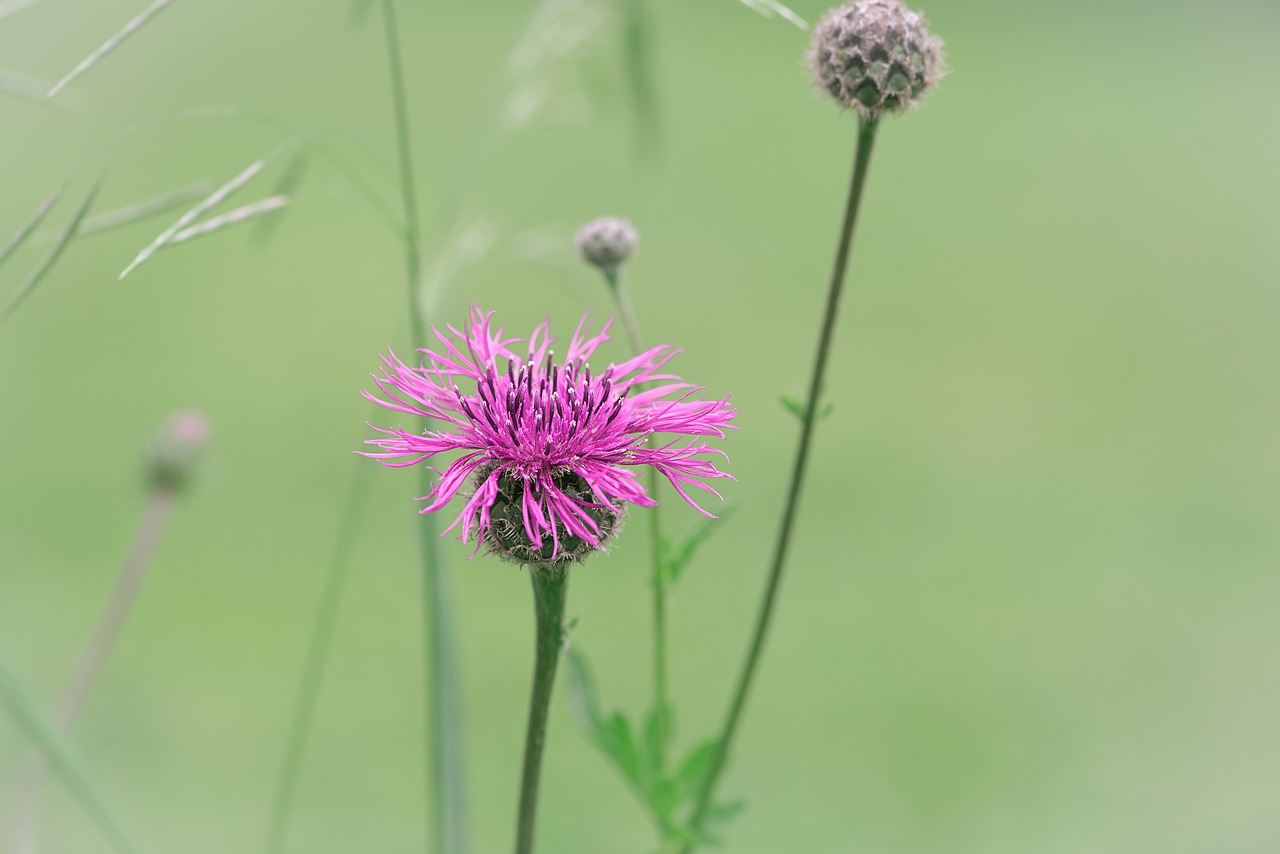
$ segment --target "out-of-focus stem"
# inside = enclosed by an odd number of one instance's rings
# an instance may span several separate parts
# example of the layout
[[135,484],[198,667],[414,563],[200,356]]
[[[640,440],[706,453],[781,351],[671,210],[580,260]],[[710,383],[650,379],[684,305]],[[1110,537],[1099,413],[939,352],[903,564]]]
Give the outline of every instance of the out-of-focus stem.
[[[692,813],[691,824],[695,832],[699,829],[712,803],[716,783],[724,768],[756,670],[775,606],[802,490],[827,364],[829,357],[861,200],[878,125],[877,117],[860,121],[852,173],[837,252],[831,276],[802,422],[802,427],[768,579],[749,649],[721,735],[711,769]],[[690,841],[680,851],[685,854],[696,846]]]
[[532,582],[535,610],[536,636],[535,664],[531,692],[520,793],[515,854],[532,854],[534,849],[536,813],[541,769],[552,690],[560,653],[564,644],[563,619],[567,594],[568,572],[564,568],[546,567],[531,567],[529,571]]
[[300,769],[309,742],[323,674],[326,666],[350,566],[350,553],[367,500],[375,467],[361,458],[351,486],[334,547],[298,690],[284,763],[277,789],[265,849],[268,854],[277,854],[284,849],[288,816],[293,804]]
[[[90,690],[100,674],[128,617],[139,590],[147,575],[156,546],[167,525],[175,497],[172,489],[158,485],[150,494],[133,541],[107,606],[73,676],[66,686],[56,709],[52,723],[57,731],[66,732],[84,703]],[[39,805],[48,767],[43,757],[36,754],[27,761],[17,795],[13,837],[15,854],[36,854]]]
[[[664,770],[670,733],[668,727],[669,721],[666,628],[667,590],[662,564],[662,540],[660,506],[648,508],[650,537],[653,635],[653,684],[654,706],[659,728],[658,749],[658,771]],[[630,347],[634,355],[644,352],[638,324],[619,269],[614,268],[603,273],[618,306]],[[647,483],[649,495],[656,500],[659,481],[657,470],[648,466]]]
[[[464,735],[460,710],[460,678],[456,664],[456,645],[453,621],[453,605],[434,517],[427,513],[417,523],[423,560],[424,621],[426,632],[427,731],[430,850],[436,854],[463,854],[467,849],[467,820]],[[423,313],[420,289],[422,278],[421,245],[422,239],[413,166],[408,104],[398,30],[393,0],[382,0],[382,7],[399,165],[405,228],[404,245],[413,347],[425,347],[427,323]],[[432,474],[429,469],[420,466],[422,495],[430,491]]]

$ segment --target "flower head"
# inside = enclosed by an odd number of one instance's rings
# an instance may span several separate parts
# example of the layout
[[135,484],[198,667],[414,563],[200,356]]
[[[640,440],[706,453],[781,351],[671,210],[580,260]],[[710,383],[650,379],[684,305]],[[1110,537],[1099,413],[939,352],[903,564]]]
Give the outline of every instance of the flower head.
[[[586,319],[580,322],[561,360],[557,360],[546,321],[534,330],[520,356],[512,348],[524,339],[507,338],[492,323],[492,314],[474,309],[465,330],[436,331],[441,350],[425,350],[419,367],[408,366],[390,352],[373,380],[382,396],[365,391],[366,398],[400,412],[437,421],[439,428],[419,433],[398,428],[378,430],[383,436],[365,441],[381,450],[366,454],[391,467],[414,466],[445,452],[462,452],[445,467],[425,499],[424,513],[441,509],[462,490],[468,499],[450,529],[460,526],[464,543],[473,535],[500,556],[521,563],[545,566],[577,561],[602,548],[617,531],[626,503],[649,507],[656,503],[641,484],[636,469],[648,465],[657,470],[687,502],[705,514],[687,492],[693,486],[720,495],[703,480],[727,476],[708,458],[718,453],[701,437],[722,436],[736,413],[726,400],[697,400],[698,389],[664,370],[675,351],[662,345],[594,374],[586,362],[608,337],[609,322],[593,337],[585,331]],[[653,434],[673,434],[669,441],[647,442]]]
[[884,112],[897,113],[917,105],[943,75],[942,41],[929,33],[922,15],[911,11],[896,0],[859,0],[833,9],[814,27],[809,62],[815,82],[844,108],[856,108],[863,117],[874,117]]
[[575,241],[579,255],[587,262],[597,267],[608,276],[614,273],[620,265],[634,253],[637,247],[638,237],[636,230],[628,220],[612,217],[602,217],[588,223],[580,229],[576,236]]
[[197,457],[212,436],[212,429],[208,420],[203,413],[192,410],[183,410],[171,414],[153,435],[147,449],[146,460],[148,477],[152,485],[161,489],[178,490],[186,486],[191,478]]

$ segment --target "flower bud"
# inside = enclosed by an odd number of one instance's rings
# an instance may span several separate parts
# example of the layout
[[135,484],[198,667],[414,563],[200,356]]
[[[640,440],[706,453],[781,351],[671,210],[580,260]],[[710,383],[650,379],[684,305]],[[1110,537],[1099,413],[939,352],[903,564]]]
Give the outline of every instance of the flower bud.
[[179,490],[190,482],[196,459],[211,437],[212,429],[206,417],[198,411],[188,410],[174,413],[165,421],[152,437],[147,450],[147,470],[150,484],[156,489]]
[[857,109],[864,118],[874,118],[883,113],[898,113],[917,105],[943,75],[942,41],[928,32],[923,16],[908,9],[896,0],[861,0],[832,9],[814,28],[808,61],[815,83],[843,107]]
[[637,232],[629,221],[619,218],[603,217],[592,221],[581,228],[575,238],[577,250],[582,259],[598,268],[608,276],[616,272],[617,268],[635,252],[638,239]]
[[[531,541],[524,518],[524,491],[535,487],[533,482],[505,473],[499,475],[496,497],[490,511],[490,524],[483,534],[483,541],[491,553],[504,560],[537,568],[564,567],[585,561],[591,554],[604,550],[622,528],[622,511],[602,503],[585,479],[570,470],[552,476],[552,487],[577,504],[590,519],[597,532],[594,541],[575,535],[558,524],[554,537],[545,533],[540,536],[540,542]],[[476,484],[484,484],[492,471],[483,468],[477,473]]]

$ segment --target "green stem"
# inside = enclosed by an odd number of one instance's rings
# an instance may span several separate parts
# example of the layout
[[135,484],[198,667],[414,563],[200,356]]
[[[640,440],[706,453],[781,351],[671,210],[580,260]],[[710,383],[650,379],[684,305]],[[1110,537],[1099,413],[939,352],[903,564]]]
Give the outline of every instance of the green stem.
[[567,593],[568,575],[566,569],[553,567],[531,567],[530,572],[534,596],[536,631],[536,650],[521,782],[516,847],[516,854],[532,854],[534,847],[534,835],[540,775],[552,689],[559,658],[564,643],[563,620]]
[[120,854],[136,854],[139,850],[124,830],[122,825],[97,789],[90,782],[80,766],[68,749],[60,733],[43,718],[4,660],[0,657],[0,704],[5,705],[19,725],[38,747],[51,767],[61,778],[94,822]]
[[[134,538],[110,599],[72,677],[66,687],[54,714],[53,725],[59,732],[67,732],[103,669],[127,620],[140,589],[148,574],[156,547],[166,527],[174,505],[175,495],[171,488],[156,486],[151,492]],[[41,794],[48,767],[43,757],[37,754],[28,762],[16,799],[17,809],[14,821],[14,854],[33,854],[37,849],[38,814]]]
[[275,797],[265,851],[269,854],[277,854],[284,849],[288,817],[293,803],[302,762],[308,747],[322,678],[325,671],[350,566],[349,556],[366,504],[375,466],[360,458],[350,489],[334,547],[297,694],[285,758]]
[[[439,854],[461,854],[467,850],[467,817],[463,721],[459,710],[460,690],[451,594],[438,541],[438,525],[429,513],[418,522],[423,562],[424,619],[426,630],[427,736],[429,790],[430,850]],[[405,226],[404,243],[413,347],[425,347],[427,325],[419,292],[422,278],[421,230],[414,179],[408,105],[398,31],[393,0],[382,0],[387,55],[389,63]],[[430,491],[432,476],[430,470],[420,466],[422,495]]]
[[[660,772],[666,768],[666,752],[670,734],[668,725],[667,634],[666,624],[667,588],[663,571],[661,546],[662,542],[660,507],[656,505],[648,511],[650,537],[653,635],[653,683],[654,705],[658,723],[658,768]],[[636,356],[644,351],[637,321],[619,270],[615,268],[603,273],[617,304],[631,350]],[[656,499],[658,494],[659,476],[655,468],[648,467],[647,484],[650,496]]]
[[[699,829],[712,803],[716,783],[724,768],[758,664],[775,605],[801,495],[826,368],[829,357],[861,200],[879,121],[874,117],[860,122],[853,168],[839,243],[833,268],[802,422],[802,427],[767,584],[758,615],[752,640],[720,738],[712,766],[692,813],[691,824],[695,830]],[[690,841],[681,850],[685,854],[696,846]]]

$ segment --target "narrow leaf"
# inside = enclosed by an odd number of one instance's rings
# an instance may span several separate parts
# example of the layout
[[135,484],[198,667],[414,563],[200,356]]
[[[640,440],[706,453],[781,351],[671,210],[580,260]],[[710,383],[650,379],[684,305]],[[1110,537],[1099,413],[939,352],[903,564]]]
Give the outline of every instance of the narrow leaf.
[[682,799],[693,797],[702,791],[713,765],[720,743],[719,738],[709,738],[692,748],[682,761],[675,775],[675,780],[680,790]]
[[112,811],[91,783],[58,734],[39,712],[4,660],[0,657],[0,699],[19,726],[33,742],[92,819],[117,850],[126,854],[137,854],[138,849],[131,841]]
[[[310,168],[311,156],[307,151],[301,151],[290,160],[274,189],[273,196],[295,196]],[[283,217],[278,217],[261,218],[255,226],[251,239],[260,246],[269,244]]]
[[64,106],[51,102],[46,95],[50,84],[46,81],[17,72],[8,70],[0,70],[0,92],[29,101],[65,110]]
[[620,712],[606,718],[600,711],[595,684],[585,657],[575,648],[570,647],[567,656],[566,683],[574,716],[596,746],[614,762],[626,778],[642,790],[642,763],[640,753],[629,722]]
[[18,229],[0,252],[0,267],[18,249],[39,225],[64,194],[67,186],[64,184],[47,197],[40,205],[32,219]]
[[739,0],[746,6],[767,17],[779,16],[803,30],[807,30],[809,26],[807,22],[785,5],[777,0]]
[[243,206],[188,227],[176,233],[166,246],[173,246],[279,210],[295,201],[289,197],[280,195],[270,197]]
[[206,196],[214,186],[212,181],[206,179],[168,193],[160,195],[95,215],[86,219],[79,232],[82,237],[113,230],[182,206]]
[[717,528],[718,524],[731,516],[736,510],[735,505],[727,505],[718,518],[702,518],[688,535],[678,543],[665,538],[662,543],[662,564],[667,584],[676,583],[701,546]]
[[[806,402],[795,396],[783,394],[779,399],[784,408],[803,423],[806,413]],[[815,413],[815,418],[820,421],[830,416],[834,408],[834,402],[829,401],[820,406],[819,410]]]
[[0,20],[39,3],[42,0],[0,0]]
[[139,30],[164,8],[174,0],[155,0],[150,5],[128,23],[118,32],[101,45],[49,90],[48,97],[54,97],[71,82],[92,68],[128,38]]
[[198,204],[182,215],[177,221],[148,244],[120,274],[118,278],[122,279],[143,263],[150,259],[157,251],[172,241],[177,234],[193,224],[203,215],[250,182],[268,163],[273,155],[269,155],[252,163],[229,181],[222,185]]
[[101,178],[90,189],[73,214],[71,219],[47,255],[19,286],[10,298],[0,310],[0,322],[4,321],[35,288],[59,259],[76,234],[99,189]]

